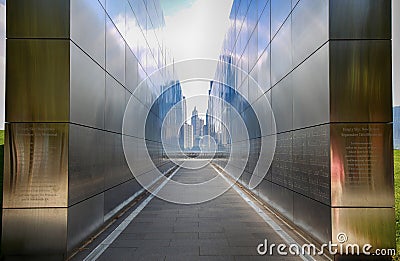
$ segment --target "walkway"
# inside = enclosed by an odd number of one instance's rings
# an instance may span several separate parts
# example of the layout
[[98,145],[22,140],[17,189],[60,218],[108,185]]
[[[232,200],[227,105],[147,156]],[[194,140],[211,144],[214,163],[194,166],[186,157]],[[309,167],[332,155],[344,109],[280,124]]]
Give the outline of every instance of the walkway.
[[[257,246],[266,239],[271,243],[279,244],[285,242],[274,229],[263,220],[261,216],[232,188],[221,196],[208,202],[194,205],[182,205],[167,202],[154,197],[145,208],[139,213],[119,236],[107,248],[97,260],[105,261],[114,260],[227,260],[301,260],[301,257],[259,256],[256,250]],[[175,173],[173,180],[185,183],[199,183],[219,175],[210,164],[200,170],[193,170],[181,169]]]

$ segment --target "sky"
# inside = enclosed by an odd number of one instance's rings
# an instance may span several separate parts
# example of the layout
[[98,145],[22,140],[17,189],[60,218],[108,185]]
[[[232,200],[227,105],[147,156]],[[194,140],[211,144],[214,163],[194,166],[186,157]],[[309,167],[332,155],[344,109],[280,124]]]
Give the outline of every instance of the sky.
[[[226,33],[229,27],[229,17],[233,1],[232,0],[160,0],[163,10],[166,24],[165,33],[167,47],[171,50],[171,54],[176,62],[192,59],[204,58],[209,59],[218,60]],[[196,106],[199,113],[205,113],[207,108],[207,100],[203,98],[208,94],[210,83],[205,81],[199,82],[182,83],[182,88],[183,94],[186,98],[187,102],[187,115],[191,115],[192,110]],[[186,74],[187,72],[179,71],[185,68],[177,69],[177,74]],[[216,72],[216,68],[209,68],[212,72]],[[199,95],[202,95],[197,98],[192,98]]]
[[[226,32],[229,26],[229,15],[233,0],[160,0],[164,13],[166,25],[165,32],[167,44],[176,62],[196,58],[201,58],[218,59]],[[393,104],[400,107],[400,48],[396,48],[400,45],[400,1],[393,1],[393,13],[399,15],[393,15],[393,62],[394,66],[393,73]],[[0,129],[4,129],[5,105],[5,0],[0,0]],[[196,105],[200,113],[205,113],[207,105],[203,98],[197,99],[191,99],[189,98],[198,95],[206,95],[209,88],[209,82],[193,82],[182,85],[183,93],[188,98],[188,116]]]

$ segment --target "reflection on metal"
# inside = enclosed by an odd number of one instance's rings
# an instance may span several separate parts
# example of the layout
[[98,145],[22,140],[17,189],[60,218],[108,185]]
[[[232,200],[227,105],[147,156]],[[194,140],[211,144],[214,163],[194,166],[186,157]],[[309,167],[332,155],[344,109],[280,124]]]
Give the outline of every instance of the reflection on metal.
[[69,25],[70,5],[69,1],[63,0],[14,0],[7,2],[6,6],[7,10],[7,38],[60,38],[65,39],[69,38],[70,24]]
[[330,39],[391,39],[391,0],[378,0],[380,1],[372,0],[331,0],[329,8],[330,16]]
[[391,41],[381,40],[368,40],[358,41],[355,40],[351,41],[333,41],[329,43],[330,49],[330,106],[331,122],[392,122],[392,98]]
[[[271,103],[276,122],[276,132],[268,135],[277,135],[276,148],[271,168],[264,179],[254,192],[310,235],[322,243],[335,239],[338,232],[347,232],[351,242],[358,243],[368,242],[376,247],[393,247],[394,218],[393,213],[394,201],[392,147],[392,114],[391,29],[390,0],[315,0],[285,1],[272,0],[263,2],[257,26],[251,22],[255,11],[252,5],[242,7],[243,1],[234,1],[230,16],[231,26],[225,39],[220,59],[221,63],[227,60],[252,76],[266,93],[259,93],[251,88],[245,73],[231,74],[229,67],[219,66],[215,74],[223,79],[228,78],[236,90],[242,91],[252,106],[258,106],[256,96],[266,96]],[[251,157],[257,157],[257,146],[251,146],[248,167],[255,160]],[[247,167],[240,180],[245,185],[251,174]],[[242,21],[247,22],[246,32],[254,30],[251,36],[243,31]],[[258,48],[253,46],[254,33],[258,33]],[[222,89],[214,88],[213,92],[228,96]],[[265,115],[263,124],[270,124],[269,115]],[[218,159],[215,163],[222,164],[227,159]],[[248,126],[254,126],[251,118]],[[253,139],[265,138],[255,135]],[[258,59],[253,56],[256,49]]]
[[70,43],[68,40],[37,40],[7,39],[7,57],[13,57],[7,59],[6,64],[7,92],[6,90],[6,122],[67,122],[69,115],[69,59],[70,53],[69,49]]
[[4,185],[4,194],[3,208],[9,208],[50,207],[67,207],[68,167],[68,124],[6,124],[5,166]]
[[335,124],[331,126],[331,180],[332,206],[347,207],[394,207],[393,161],[392,163],[392,124]]
[[40,255],[45,260],[47,256],[55,256],[55,260],[63,260],[63,254],[65,250],[67,235],[67,208],[34,208],[30,209],[3,209],[2,240],[2,251],[3,255],[10,256],[16,255],[21,256],[27,255],[31,256]]
[[[64,260],[83,241],[115,214],[115,209],[142,188],[130,172],[123,153],[121,127],[126,104],[137,85],[159,67],[173,62],[164,42],[159,42],[164,25],[164,20],[159,2],[154,0],[145,1],[111,0],[87,0],[12,0],[7,3],[6,117],[7,124],[5,158],[2,252],[7,258],[18,255],[29,260],[33,254],[42,260]],[[155,93],[175,78],[174,71],[163,70],[163,74],[154,77],[140,97],[147,106]],[[154,140],[152,154],[158,168],[163,172],[174,166],[163,154],[161,140]],[[132,150],[139,161],[147,151],[147,147],[139,147],[139,139],[144,139],[144,135],[131,137]],[[152,171],[152,165],[141,165],[141,174]],[[132,126],[137,134],[140,126]],[[140,113],[140,108],[136,108],[134,113]]]
[[337,237],[338,233],[345,233],[347,237],[345,244],[358,244],[361,246],[368,244],[372,245],[371,253],[378,248],[385,249],[390,249],[395,247],[395,235],[396,229],[394,220],[395,216],[395,212],[393,208],[332,208],[332,239],[333,243],[339,243]]

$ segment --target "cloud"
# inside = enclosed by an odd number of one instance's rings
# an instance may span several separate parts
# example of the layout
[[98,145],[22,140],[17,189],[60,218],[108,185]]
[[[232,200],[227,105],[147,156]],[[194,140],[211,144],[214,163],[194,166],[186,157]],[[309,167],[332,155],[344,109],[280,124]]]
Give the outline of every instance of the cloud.
[[[220,54],[225,36],[230,26],[230,22],[229,17],[233,0],[194,0],[182,1],[177,0],[170,3],[176,7],[175,11],[168,10],[164,13],[166,26],[164,33],[164,39],[174,58],[175,62],[192,59],[203,58],[218,60]],[[189,98],[199,94],[206,95],[208,94],[209,83],[203,82],[192,83],[190,84],[185,84],[183,90],[183,95]],[[188,104],[188,110],[190,114],[194,106],[198,106],[200,113],[205,113],[207,103],[203,104],[205,99],[200,99],[198,104],[192,103]],[[177,70],[178,77],[183,74],[187,75],[188,72],[185,72]],[[217,68],[208,68],[214,72]],[[181,2],[181,6],[176,3]]]
[[230,24],[229,19],[230,10],[232,5],[232,0],[196,0],[192,5],[183,8],[171,15],[166,15],[165,19],[166,23],[165,34],[167,45],[171,50],[175,60],[184,60],[194,58],[205,58],[218,59],[219,55],[225,35]]

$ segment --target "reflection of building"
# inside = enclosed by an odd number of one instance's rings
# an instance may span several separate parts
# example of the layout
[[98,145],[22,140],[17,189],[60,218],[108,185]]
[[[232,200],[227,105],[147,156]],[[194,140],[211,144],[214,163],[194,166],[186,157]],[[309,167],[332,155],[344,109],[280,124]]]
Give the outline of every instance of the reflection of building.
[[184,113],[183,109],[184,103],[183,105],[182,99],[183,99],[181,86],[179,81],[176,81],[169,84],[167,88],[159,98],[159,115],[162,120],[163,118],[163,134],[165,141],[169,144],[183,144],[183,135],[182,131],[180,127],[183,121]]
[[192,112],[191,123],[191,124],[193,127],[193,131],[194,143],[193,148],[198,148],[199,146],[199,139],[202,135],[202,128],[201,119],[199,118],[197,109],[196,106]]
[[[384,10],[390,14],[390,5],[383,1],[302,1],[293,7],[293,1],[246,1],[234,0],[230,15],[231,25],[226,36],[211,88],[209,113],[213,117],[211,127],[219,145],[226,145],[226,149],[233,149],[238,137],[242,140],[230,155],[221,153],[220,165],[245,159],[247,163],[239,181],[245,187],[256,190],[261,199],[273,199],[273,205],[287,218],[321,243],[327,241],[344,229],[353,235],[353,243],[373,241],[375,247],[395,244],[385,240],[394,237],[393,192],[391,128],[392,117],[391,94],[392,89],[390,15],[378,17],[369,11],[373,2],[375,10]],[[305,37],[316,40],[323,36],[326,41],[299,47],[297,40]],[[396,147],[399,139],[398,125],[394,123],[394,142]],[[249,145],[249,155],[242,154],[241,143]],[[341,17],[352,17],[354,26],[348,26],[346,20],[334,18]],[[394,110],[394,122],[399,121],[400,111]],[[313,27],[316,16],[320,23]],[[381,39],[379,46],[374,42],[377,38]],[[383,26],[375,30],[376,22]],[[362,216],[362,226],[356,220]],[[236,134],[247,133],[248,138]],[[328,41],[333,39],[337,39],[333,45]],[[236,136],[229,139],[229,132]],[[319,30],[303,30],[311,27]],[[258,182],[264,184],[256,189]],[[366,61],[360,57],[370,57]]]
[[393,108],[393,129],[394,147],[396,149],[400,149],[400,106],[398,106]]
[[187,150],[191,150],[193,146],[194,141],[193,130],[193,126],[186,123],[184,123],[184,149]]

